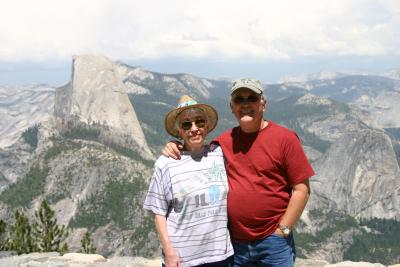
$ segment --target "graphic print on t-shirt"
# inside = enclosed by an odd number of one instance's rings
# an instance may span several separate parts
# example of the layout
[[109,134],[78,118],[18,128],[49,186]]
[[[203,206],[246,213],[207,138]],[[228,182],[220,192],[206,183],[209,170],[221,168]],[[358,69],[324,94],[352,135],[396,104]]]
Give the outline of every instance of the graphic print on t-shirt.
[[[192,176],[191,172],[185,173],[180,173],[180,182],[173,182],[173,189],[176,193],[172,202],[173,209],[177,213],[182,213],[182,219],[187,216],[199,218],[213,216],[219,213],[219,210],[207,210],[207,212],[203,209],[212,206],[218,206],[221,199],[225,199],[227,194],[226,175],[224,166],[213,161],[211,167],[203,171],[195,171],[196,175]],[[189,209],[192,213],[191,215],[187,215]],[[187,176],[185,180],[181,178]],[[200,210],[197,213],[196,210]]]

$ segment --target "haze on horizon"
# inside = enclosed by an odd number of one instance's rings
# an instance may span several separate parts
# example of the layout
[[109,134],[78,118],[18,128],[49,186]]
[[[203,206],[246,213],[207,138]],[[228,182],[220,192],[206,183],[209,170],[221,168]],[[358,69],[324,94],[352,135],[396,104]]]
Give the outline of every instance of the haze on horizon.
[[224,77],[231,78],[249,76],[258,78],[264,82],[274,82],[284,75],[313,73],[321,71],[346,71],[355,70],[376,72],[400,67],[400,0],[339,0],[271,1],[251,0],[247,1],[209,0],[195,2],[178,0],[164,1],[112,0],[57,0],[17,0],[3,2],[0,12],[0,85],[35,83],[62,84],[70,79],[72,54],[100,54],[133,66],[140,65],[152,71],[167,73],[187,73],[210,78]]

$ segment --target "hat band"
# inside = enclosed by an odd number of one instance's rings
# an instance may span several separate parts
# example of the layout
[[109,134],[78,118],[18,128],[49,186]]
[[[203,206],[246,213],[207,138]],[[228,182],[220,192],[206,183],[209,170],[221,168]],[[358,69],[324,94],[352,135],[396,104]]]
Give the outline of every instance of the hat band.
[[183,102],[179,104],[177,108],[179,108],[183,107],[197,104],[198,103],[194,100],[189,100],[184,102]]

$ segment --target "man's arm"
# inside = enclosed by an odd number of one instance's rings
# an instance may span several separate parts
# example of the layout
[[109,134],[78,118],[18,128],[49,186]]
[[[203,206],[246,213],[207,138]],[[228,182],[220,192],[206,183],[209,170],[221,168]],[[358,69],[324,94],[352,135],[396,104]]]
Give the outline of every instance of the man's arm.
[[168,236],[167,227],[166,217],[161,215],[155,214],[155,223],[156,227],[159,237],[162,248],[165,255],[166,265],[166,267],[181,267],[180,259],[178,254],[171,244]]
[[[310,190],[309,179],[293,186],[292,196],[291,197],[286,211],[281,219],[280,224],[288,227],[293,230],[293,227],[299,219],[307,203],[310,194]],[[284,234],[278,227],[275,232],[275,233],[282,236]]]
[[162,155],[163,155],[166,157],[170,157],[174,159],[180,159],[180,150],[183,149],[183,145],[178,141],[169,141],[164,147],[162,151]]

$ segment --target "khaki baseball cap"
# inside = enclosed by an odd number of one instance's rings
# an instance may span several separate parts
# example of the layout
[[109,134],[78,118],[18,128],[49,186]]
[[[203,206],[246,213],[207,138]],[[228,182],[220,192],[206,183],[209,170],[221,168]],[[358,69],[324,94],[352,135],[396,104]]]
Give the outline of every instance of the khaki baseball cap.
[[262,85],[260,81],[252,78],[240,78],[242,79],[235,80],[232,85],[231,90],[231,95],[235,93],[238,89],[243,88],[247,88],[251,90],[257,94],[262,94],[263,92],[263,90]]

